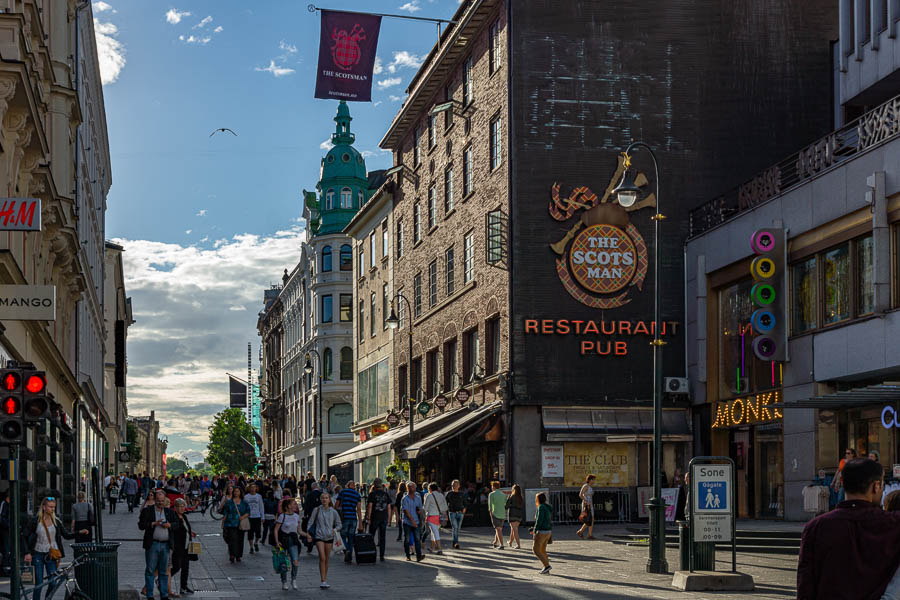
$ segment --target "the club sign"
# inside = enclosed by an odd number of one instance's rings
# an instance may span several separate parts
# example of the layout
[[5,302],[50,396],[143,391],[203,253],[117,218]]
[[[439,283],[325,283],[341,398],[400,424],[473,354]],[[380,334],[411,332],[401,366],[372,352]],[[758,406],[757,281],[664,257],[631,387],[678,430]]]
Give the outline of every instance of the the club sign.
[[0,231],[41,231],[41,200],[37,198],[2,198],[0,202]]
[[56,303],[55,286],[17,285],[0,285],[0,320],[19,320],[23,321],[36,320],[54,321]]

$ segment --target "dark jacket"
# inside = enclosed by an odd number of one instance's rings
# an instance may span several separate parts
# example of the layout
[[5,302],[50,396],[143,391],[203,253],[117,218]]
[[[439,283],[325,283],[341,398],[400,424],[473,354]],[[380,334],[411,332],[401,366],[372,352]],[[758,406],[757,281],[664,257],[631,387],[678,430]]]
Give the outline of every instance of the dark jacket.
[[797,600],[879,600],[900,562],[900,512],[884,512],[878,505],[858,500],[849,500],[840,503],[835,509],[810,521],[803,529],[797,577]]
[[[26,554],[34,554],[37,540],[37,528],[44,526],[39,524],[39,520],[36,516],[29,519],[23,529],[23,540]],[[64,558],[65,550],[63,543],[63,538],[73,540],[76,535],[65,527],[58,519],[56,523],[55,536],[56,545]]]
[[182,553],[186,552],[187,544],[191,540],[192,528],[189,522],[187,512],[182,517],[184,526],[182,526],[177,514],[175,512],[175,521],[179,525],[176,527],[173,525],[174,535],[170,535],[170,539],[174,538],[173,555],[179,555]]
[[[152,546],[154,529],[152,525],[156,518],[156,505],[151,505],[141,510],[139,517],[139,529],[144,531],[143,548],[148,549]],[[169,508],[164,509],[166,522],[173,524],[169,529],[168,544],[170,549],[173,548],[175,537],[180,524],[176,514]]]
[[303,500],[303,507],[304,516],[308,519],[314,509],[321,504],[321,490],[312,490],[307,492]]

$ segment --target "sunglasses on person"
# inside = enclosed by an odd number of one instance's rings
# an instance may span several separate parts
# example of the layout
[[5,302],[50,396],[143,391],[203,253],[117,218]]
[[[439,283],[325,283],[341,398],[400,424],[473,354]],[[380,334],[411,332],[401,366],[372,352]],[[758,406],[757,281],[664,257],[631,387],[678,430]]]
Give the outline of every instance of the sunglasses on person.
[[54,502],[56,501],[55,497],[51,496],[49,496],[45,498],[45,502]]

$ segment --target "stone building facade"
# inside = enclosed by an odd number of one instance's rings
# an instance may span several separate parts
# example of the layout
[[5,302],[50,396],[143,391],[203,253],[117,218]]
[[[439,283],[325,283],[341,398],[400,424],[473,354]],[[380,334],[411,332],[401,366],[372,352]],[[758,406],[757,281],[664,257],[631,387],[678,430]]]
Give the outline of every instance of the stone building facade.
[[103,296],[105,342],[104,381],[103,397],[105,414],[110,417],[104,431],[105,438],[109,448],[108,469],[116,473],[132,469],[133,465],[122,463],[118,457],[121,444],[127,442],[127,396],[126,392],[127,372],[127,330],[134,322],[131,299],[126,293],[123,266],[123,246],[106,241]]

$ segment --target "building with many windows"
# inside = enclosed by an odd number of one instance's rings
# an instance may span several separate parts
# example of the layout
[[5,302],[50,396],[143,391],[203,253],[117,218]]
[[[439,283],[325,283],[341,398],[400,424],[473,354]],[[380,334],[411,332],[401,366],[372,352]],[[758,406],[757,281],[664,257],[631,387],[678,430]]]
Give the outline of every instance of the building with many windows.
[[105,412],[109,417],[104,433],[109,450],[108,469],[116,473],[131,469],[134,465],[127,465],[118,460],[121,444],[128,442],[126,425],[127,409],[126,382],[127,378],[127,330],[134,322],[131,298],[126,295],[123,265],[123,246],[110,242],[105,242],[104,295],[103,300],[105,340],[104,383],[103,395]]

